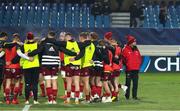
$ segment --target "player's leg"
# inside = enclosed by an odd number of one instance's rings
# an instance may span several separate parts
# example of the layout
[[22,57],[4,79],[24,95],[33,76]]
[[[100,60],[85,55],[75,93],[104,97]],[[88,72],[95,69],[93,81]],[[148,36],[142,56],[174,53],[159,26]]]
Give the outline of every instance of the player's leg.
[[81,74],[81,79],[84,85],[84,92],[86,99],[85,103],[86,101],[86,103],[90,103],[90,92],[89,87],[90,89],[89,81],[89,77],[91,68],[89,67],[85,67],[87,68],[83,68]]
[[90,80],[89,78],[90,82],[91,90],[91,96],[93,100],[95,93],[96,95],[97,90],[96,92],[96,83],[95,82],[96,76],[92,74],[91,76],[90,74]]
[[126,99],[129,99],[130,93],[131,79],[131,72],[126,72],[126,84],[124,84],[128,87],[125,95]]
[[138,76],[138,71],[134,70],[136,71],[133,71],[133,79],[132,77],[133,82],[132,95],[133,99],[138,99],[137,96],[138,82],[139,77]]
[[70,66],[66,66],[65,68],[66,72],[66,76],[67,86],[67,97],[65,101],[64,102],[65,104],[69,104],[70,103],[71,93],[72,79],[72,68],[71,70]]
[[43,75],[43,72],[41,68],[40,70],[39,76],[39,80],[41,91],[41,97],[45,97],[46,96],[45,91],[45,83]]
[[29,97],[31,89],[31,83],[32,75],[33,75],[30,69],[24,69],[24,74],[25,88],[25,100],[26,98],[25,104],[29,104]]
[[18,104],[19,103],[18,98],[19,92],[20,82],[22,77],[20,76],[22,76],[21,73],[22,75],[21,69],[15,69],[14,75],[15,75],[14,79],[15,85],[13,92],[14,97],[13,98],[12,103],[14,104]]
[[73,82],[75,86],[75,104],[79,104],[79,100],[80,88],[80,75],[81,71],[79,66],[74,66],[75,68],[73,71]]
[[104,72],[103,76],[103,80],[102,78],[103,82],[104,94],[103,95],[102,102],[112,102],[111,97],[111,92],[108,84],[109,78],[110,73],[106,72]]
[[53,94],[52,92],[53,96],[53,101],[52,102],[53,104],[57,104],[56,100],[57,96],[58,89],[58,85],[57,81],[58,77],[58,68],[54,67],[53,66],[51,73],[52,78],[51,76],[52,84],[52,90]]
[[39,104],[38,99],[38,88],[39,74],[39,68],[32,68],[32,77],[31,82],[32,80],[31,84],[32,82],[32,89],[34,97],[34,104]]
[[10,100],[11,86],[11,81],[13,74],[12,76],[11,69],[6,69],[4,70],[5,78],[5,88],[4,93],[5,91],[5,96],[6,104],[10,104]]

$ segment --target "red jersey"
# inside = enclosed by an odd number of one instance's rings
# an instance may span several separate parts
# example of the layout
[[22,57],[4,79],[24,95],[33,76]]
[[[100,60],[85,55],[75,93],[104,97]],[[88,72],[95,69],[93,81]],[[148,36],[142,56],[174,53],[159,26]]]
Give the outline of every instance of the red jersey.
[[[15,45],[14,47],[13,47],[10,49],[5,49],[5,61],[7,62],[11,62],[13,59],[14,58],[17,56],[17,50]],[[20,68],[20,64],[18,63],[15,64],[5,65],[5,68]]]
[[138,49],[139,48],[137,48],[133,50],[132,47],[131,47],[127,45],[123,48],[122,54],[123,56],[123,61],[126,66],[126,71],[137,70],[141,69],[140,68],[141,62],[141,55]]
[[[114,62],[113,61],[112,68],[115,72],[116,71],[118,70],[118,71],[122,69],[123,64],[122,63],[122,59],[119,59],[119,63],[118,64]],[[117,46],[115,46],[115,53],[114,58],[115,56],[120,57],[122,52],[121,47]]]

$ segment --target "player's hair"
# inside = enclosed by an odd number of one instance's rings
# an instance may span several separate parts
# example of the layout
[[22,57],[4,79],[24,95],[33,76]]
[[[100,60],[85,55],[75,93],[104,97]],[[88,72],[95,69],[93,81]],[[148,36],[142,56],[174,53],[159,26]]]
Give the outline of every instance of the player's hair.
[[5,32],[1,32],[0,35],[0,37],[4,37],[9,35]]
[[79,36],[85,38],[83,39],[87,39],[87,38],[89,34],[88,32],[81,32],[79,35]]
[[92,40],[97,40],[99,36],[96,32],[92,32],[89,34]]
[[68,32],[64,35],[67,36],[69,36],[67,35],[72,36],[72,33]]
[[56,32],[50,31],[48,33],[49,36],[55,37],[56,34],[54,33]]

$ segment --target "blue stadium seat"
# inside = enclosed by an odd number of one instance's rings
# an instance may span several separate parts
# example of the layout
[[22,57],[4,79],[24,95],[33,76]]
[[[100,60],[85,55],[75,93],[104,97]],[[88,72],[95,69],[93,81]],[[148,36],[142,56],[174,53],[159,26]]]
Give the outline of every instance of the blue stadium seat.
[[50,27],[57,28],[58,26],[58,12],[54,10],[50,12]]
[[64,4],[60,4],[59,11],[59,26],[60,28],[64,28],[65,26],[65,8]]
[[39,5],[35,8],[36,12],[35,10],[35,15],[34,22],[35,22],[34,26],[39,27],[41,27],[42,21],[42,4],[37,4]]
[[90,12],[89,13],[89,8],[83,6],[81,9],[82,17],[81,15],[82,19],[81,17],[82,20],[82,24],[81,24],[83,28],[87,28],[88,26],[88,15]]
[[45,5],[45,7],[42,14],[42,20],[43,24],[42,22],[42,27],[49,27],[49,13],[50,15],[48,6],[46,7]]
[[67,6],[66,15],[66,26],[67,28],[71,28],[72,26],[72,16],[73,18],[72,13],[72,4],[68,4]]
[[89,26],[90,28],[94,28],[95,26],[95,17],[91,14],[90,9],[91,8],[87,8],[87,9],[89,16]]
[[26,26],[27,24],[27,19],[28,13],[27,15],[28,11],[28,5],[26,3],[21,7],[23,8],[19,11],[21,12],[20,15],[20,26]]
[[30,10],[28,12],[27,22],[28,26],[32,27],[34,24],[35,12],[35,8],[32,4],[32,6],[30,6]]
[[58,11],[58,4],[57,3],[53,3],[52,6],[52,10],[54,11]]
[[0,25],[3,26],[3,22],[5,10],[5,5],[6,4],[2,3],[0,5]]
[[5,13],[4,16],[4,21],[3,19],[4,26],[10,26],[11,24],[12,10],[12,4],[10,2],[6,7]]
[[95,19],[96,23],[96,27],[101,28],[102,26],[102,16],[101,15],[97,15]]
[[72,11],[74,16],[73,17],[73,27],[79,28],[80,26],[80,13],[79,4],[75,4],[74,10]]
[[19,23],[20,9],[19,5],[15,4],[17,5],[13,6],[13,11],[12,15],[11,24],[12,26],[16,27],[20,24]]
[[103,18],[103,22],[104,28],[106,28],[110,27],[111,21],[110,16],[108,15],[104,15]]

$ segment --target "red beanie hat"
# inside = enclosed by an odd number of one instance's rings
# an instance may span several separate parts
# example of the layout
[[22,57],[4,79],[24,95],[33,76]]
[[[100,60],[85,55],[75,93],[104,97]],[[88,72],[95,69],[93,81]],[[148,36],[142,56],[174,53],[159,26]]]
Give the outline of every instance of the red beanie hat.
[[126,37],[128,46],[130,44],[131,44],[136,41],[135,37],[132,36],[132,35],[127,35]]
[[28,32],[27,35],[27,39],[30,40],[34,39],[34,34],[32,32]]
[[106,34],[105,32],[104,38],[108,39],[108,40],[112,39],[112,32],[107,32]]

